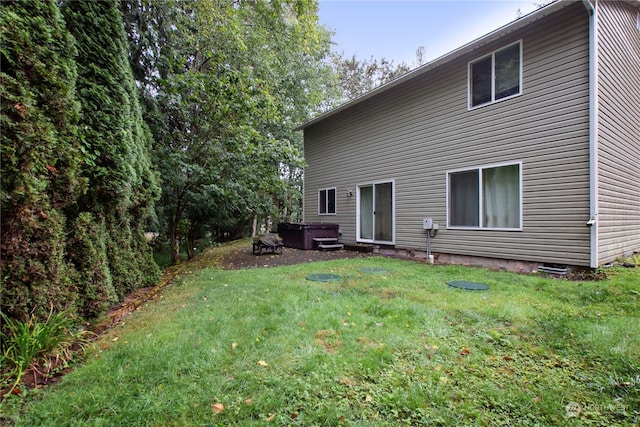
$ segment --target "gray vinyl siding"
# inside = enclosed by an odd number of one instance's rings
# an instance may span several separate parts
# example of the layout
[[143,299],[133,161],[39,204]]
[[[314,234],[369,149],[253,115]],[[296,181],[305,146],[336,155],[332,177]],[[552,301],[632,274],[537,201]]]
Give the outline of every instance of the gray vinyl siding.
[[599,144],[598,180],[599,190],[599,264],[612,261],[621,255],[629,255],[635,250],[640,250],[640,32],[636,27],[637,9],[626,3],[618,2],[601,2],[599,8],[599,112],[598,120],[599,128],[598,136]]
[[[395,180],[396,248],[426,250],[426,235],[421,226],[422,217],[431,216],[441,229],[432,241],[432,252],[577,265],[589,265],[589,229],[584,225],[589,216],[588,77],[588,15],[583,5],[579,2],[518,31],[377,95],[305,128],[305,156],[307,163],[305,173],[304,218],[306,222],[338,222],[345,242],[354,242],[356,238],[356,196],[347,197],[347,190],[372,181]],[[522,161],[523,185],[523,231],[470,230],[446,229],[446,172],[450,170]],[[523,57],[523,84],[521,96],[469,111],[467,107],[468,62],[522,39]],[[330,219],[317,216],[317,194],[318,188],[337,187],[337,214]]]

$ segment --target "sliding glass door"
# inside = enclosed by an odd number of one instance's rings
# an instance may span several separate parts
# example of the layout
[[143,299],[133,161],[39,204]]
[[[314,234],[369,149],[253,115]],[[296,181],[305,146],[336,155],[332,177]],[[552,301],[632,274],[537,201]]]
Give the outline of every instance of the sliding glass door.
[[358,201],[357,224],[358,230],[357,241],[370,242],[394,244],[394,207],[393,182],[381,182],[370,184],[362,185],[358,187]]

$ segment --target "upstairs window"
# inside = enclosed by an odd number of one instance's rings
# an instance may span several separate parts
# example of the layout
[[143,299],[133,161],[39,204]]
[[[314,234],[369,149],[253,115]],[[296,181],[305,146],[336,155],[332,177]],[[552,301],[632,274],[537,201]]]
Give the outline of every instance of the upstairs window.
[[323,215],[336,214],[336,188],[328,188],[326,189],[320,189],[318,195],[318,208],[319,206],[318,214]]
[[469,109],[473,108],[509,98],[521,94],[521,41],[514,44],[494,52],[469,64]]
[[487,166],[459,171],[452,171],[447,174],[448,194],[447,192],[448,228],[468,228],[514,230],[520,230],[522,213],[521,204],[521,163],[503,165]]

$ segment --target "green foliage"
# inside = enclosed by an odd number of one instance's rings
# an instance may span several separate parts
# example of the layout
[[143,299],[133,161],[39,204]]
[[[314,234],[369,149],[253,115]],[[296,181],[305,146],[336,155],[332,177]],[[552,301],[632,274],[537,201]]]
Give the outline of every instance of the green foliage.
[[8,381],[12,381],[13,385],[9,388],[10,392],[19,385],[28,369],[34,365],[52,357],[59,361],[61,360],[68,361],[71,357],[70,346],[78,341],[78,335],[73,333],[74,320],[67,313],[63,312],[56,313],[50,312],[45,321],[41,322],[32,314],[27,322],[15,320],[8,317],[0,311],[3,326],[0,330],[1,345],[0,364],[0,371],[2,375],[2,386],[6,386]]
[[38,322],[33,315],[27,322],[16,321],[7,317],[4,313],[0,313],[3,321],[2,338],[2,352],[3,362],[7,364],[9,368],[13,368],[22,373],[30,366],[37,357],[42,356],[56,349],[60,343],[68,339],[69,331],[73,324],[67,314],[63,313],[50,314],[49,318],[44,323]]
[[12,318],[26,320],[31,312],[44,318],[51,303],[57,311],[72,306],[75,301],[74,290],[70,281],[74,269],[65,258],[67,221],[61,211],[73,203],[83,188],[83,180],[78,177],[78,168],[82,161],[77,128],[78,104],[74,96],[75,92],[76,65],[74,61],[75,49],[72,38],[65,29],[65,24],[54,1],[3,1],[0,6],[1,56],[0,84],[2,188],[0,193],[2,272],[2,311]]
[[143,227],[160,192],[150,158],[151,135],[143,119],[129,63],[126,38],[117,2],[64,2],[65,19],[53,0],[3,1],[0,5],[0,30],[2,34],[0,79],[2,187],[1,192],[2,312],[12,320],[27,321],[33,313],[37,319],[46,319],[48,310],[77,312],[88,317],[95,316],[127,291],[154,282],[160,276],[143,236]]
[[125,211],[133,206],[145,206],[157,196],[158,190],[156,178],[150,169],[148,150],[151,146],[150,135],[143,121],[132,74],[128,61],[126,36],[122,26],[122,18],[115,1],[97,2],[68,2],[63,10],[69,29],[75,37],[79,52],[78,57],[79,76],[77,86],[82,107],[81,124],[87,148],[94,156],[94,164],[82,171],[90,181],[90,188],[83,200],[83,207],[93,207],[92,211]]
[[[291,128],[307,118],[323,97],[322,81],[329,70],[321,61],[328,54],[329,36],[317,23],[317,3],[313,1],[263,1],[231,2],[215,0],[196,2],[122,2],[129,37],[131,61],[145,107],[145,118],[153,133],[156,143],[154,153],[162,178],[163,193],[156,209],[162,230],[171,240],[175,263],[182,244],[191,249],[196,240],[208,235],[235,237],[244,233],[254,217],[289,217],[299,210],[302,160],[300,135],[294,135]],[[178,230],[183,220],[188,220],[189,230]]]
[[49,211],[45,218],[34,212],[27,212],[25,208],[20,216],[9,219],[3,214],[3,239],[13,236],[11,240],[5,241],[3,247],[2,310],[12,318],[26,320],[31,312],[40,318],[45,318],[48,312],[47,307],[53,306],[55,310],[74,309],[78,295],[72,281],[74,270],[65,257],[66,237],[64,217],[56,210]]
[[87,151],[92,154],[94,160],[81,171],[89,183],[89,190],[81,197],[74,213],[80,218],[84,209],[91,215],[98,229],[85,221],[81,221],[86,231],[102,239],[89,255],[80,254],[76,262],[81,265],[85,280],[89,276],[98,282],[89,285],[89,297],[82,308],[86,314],[94,314],[113,300],[115,294],[121,298],[134,289],[150,284],[159,277],[159,270],[153,263],[150,251],[145,242],[143,226],[159,194],[158,179],[150,160],[151,135],[143,119],[133,76],[128,60],[128,46],[117,1],[96,2],[67,2],[62,10],[69,29],[75,37],[78,48],[78,96],[82,106],[80,122]]
[[74,263],[76,272],[74,279],[77,284],[78,292],[82,297],[79,302],[78,313],[85,318],[92,318],[103,312],[113,303],[118,300],[113,285],[106,252],[106,231],[103,223],[98,223],[92,213],[84,212],[77,217],[73,226],[73,233],[69,240],[69,258]]
[[78,105],[74,96],[76,72],[76,66],[73,57],[75,50],[72,38],[65,29],[64,22],[55,4],[49,1],[5,1],[0,5],[0,28],[2,32],[1,57],[2,63],[0,93],[0,100],[2,111],[2,167],[3,171],[2,202],[3,214],[16,214],[20,207],[26,206],[45,211],[63,207],[74,201],[80,186],[76,173],[80,157],[77,141],[77,127]]
[[116,292],[120,298],[123,298],[129,293],[139,287],[143,282],[142,274],[140,270],[138,260],[133,251],[131,244],[132,238],[132,234],[129,227],[121,227],[118,223],[109,221],[106,225],[107,237],[106,247],[109,261],[109,267]]

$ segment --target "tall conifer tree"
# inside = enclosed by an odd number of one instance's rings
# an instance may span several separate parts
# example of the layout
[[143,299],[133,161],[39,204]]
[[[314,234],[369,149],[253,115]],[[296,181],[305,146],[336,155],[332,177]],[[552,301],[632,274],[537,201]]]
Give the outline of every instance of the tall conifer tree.
[[[89,180],[88,192],[77,204],[78,217],[84,217],[85,231],[78,238],[86,244],[88,236],[101,236],[105,242],[78,253],[82,257],[76,260],[76,264],[85,264],[84,270],[96,262],[102,266],[108,266],[108,275],[99,277],[111,281],[116,293],[121,297],[132,290],[151,283],[158,278],[159,271],[144,240],[143,229],[145,221],[159,192],[156,175],[153,171],[149,155],[151,144],[150,133],[143,121],[132,72],[128,60],[128,47],[121,14],[116,0],[103,1],[69,2],[62,8],[69,30],[75,36],[78,49],[78,94],[82,107],[80,122],[87,151],[93,156],[93,162],[86,167],[82,174]],[[103,297],[104,287],[98,286],[93,290],[99,302]],[[85,307],[89,312],[98,308]],[[92,254],[91,259],[87,259],[88,252]]]
[[78,105],[74,96],[76,76],[73,41],[66,29],[58,8],[54,1],[34,0],[29,2],[17,1],[2,1],[0,6],[1,58],[0,78],[2,187],[0,196],[1,222],[2,311],[13,318],[25,320],[31,313],[44,318],[51,309],[57,311],[75,306],[77,293],[72,280],[73,269],[66,259],[66,221],[62,211],[73,203],[82,189],[82,182],[78,178],[78,166],[81,161],[77,131]]

